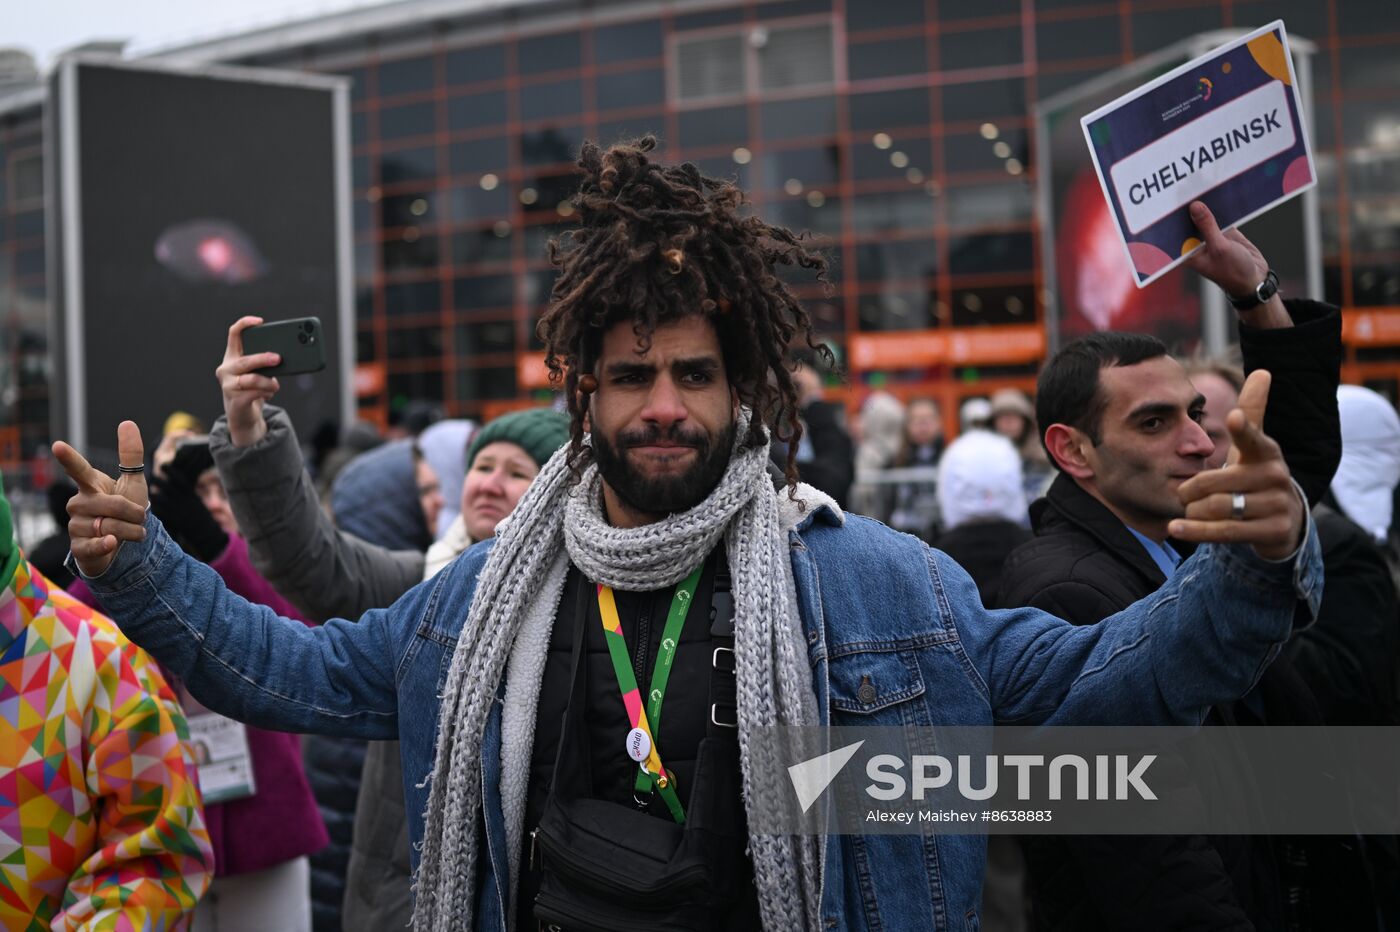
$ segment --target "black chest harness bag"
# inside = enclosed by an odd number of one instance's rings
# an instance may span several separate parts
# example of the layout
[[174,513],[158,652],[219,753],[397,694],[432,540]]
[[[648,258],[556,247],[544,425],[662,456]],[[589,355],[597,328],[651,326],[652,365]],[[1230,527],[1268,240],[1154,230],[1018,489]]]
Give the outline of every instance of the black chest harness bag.
[[722,559],[716,572],[709,614],[711,636],[710,715],[698,754],[683,825],[635,807],[587,796],[592,783],[588,726],[585,717],[587,675],[584,648],[587,624],[598,624],[597,608],[587,596],[595,587],[581,584],[572,645],[570,699],[563,726],[552,785],[536,838],[541,859],[542,881],[533,912],[543,928],[580,932],[708,932],[728,927],[729,914],[750,874],[742,853],[746,842],[741,798],[733,643],[733,605],[726,566]]

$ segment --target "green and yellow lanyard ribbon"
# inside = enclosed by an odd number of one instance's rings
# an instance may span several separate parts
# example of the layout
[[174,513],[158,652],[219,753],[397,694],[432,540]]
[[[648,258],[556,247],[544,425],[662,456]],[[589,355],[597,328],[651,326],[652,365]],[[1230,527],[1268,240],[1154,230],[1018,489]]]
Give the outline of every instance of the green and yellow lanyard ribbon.
[[678,824],[684,824],[685,816],[675,789],[674,774],[665,769],[660,758],[656,740],[665,692],[680,636],[703,569],[703,563],[677,585],[665,625],[651,680],[651,690],[644,708],[623,634],[612,588],[599,584],[597,588],[598,606],[611,660],[633,732],[643,732],[647,740],[647,752],[639,767],[634,789],[639,793],[658,792]]

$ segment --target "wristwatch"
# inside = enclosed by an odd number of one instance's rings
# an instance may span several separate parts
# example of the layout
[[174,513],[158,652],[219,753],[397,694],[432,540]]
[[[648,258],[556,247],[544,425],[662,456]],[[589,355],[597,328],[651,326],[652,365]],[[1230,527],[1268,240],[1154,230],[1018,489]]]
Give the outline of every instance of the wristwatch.
[[1257,285],[1252,293],[1242,297],[1237,297],[1227,294],[1232,305],[1237,311],[1245,311],[1250,310],[1270,300],[1279,290],[1279,278],[1273,270],[1269,268],[1263,281]]

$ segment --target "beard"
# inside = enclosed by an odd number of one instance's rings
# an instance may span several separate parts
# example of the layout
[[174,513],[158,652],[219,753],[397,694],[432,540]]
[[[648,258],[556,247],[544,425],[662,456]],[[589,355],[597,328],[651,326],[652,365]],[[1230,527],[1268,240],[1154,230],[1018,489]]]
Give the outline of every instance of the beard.
[[[599,432],[592,433],[592,449],[601,477],[624,504],[636,511],[649,514],[662,515],[686,511],[703,501],[720,481],[730,461],[736,430],[736,424],[732,422],[714,437],[701,430],[684,430],[674,424],[664,431],[654,425],[618,434],[615,444]],[[680,474],[653,477],[645,475],[628,460],[625,452],[630,448],[655,444],[659,442],[671,443],[694,449],[696,454],[690,467]]]

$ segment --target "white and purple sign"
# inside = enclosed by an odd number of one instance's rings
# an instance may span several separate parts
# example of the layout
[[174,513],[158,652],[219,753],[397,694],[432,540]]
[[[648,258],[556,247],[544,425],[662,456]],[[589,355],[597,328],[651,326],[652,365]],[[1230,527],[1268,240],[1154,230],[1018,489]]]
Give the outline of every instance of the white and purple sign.
[[1186,208],[1197,199],[1209,206],[1223,230],[1238,225],[1315,185],[1316,177],[1284,24],[1279,20],[1188,63],[1084,117],[1081,122],[1100,181],[1125,248],[1135,283],[1140,289],[1176,266],[1203,244]]

